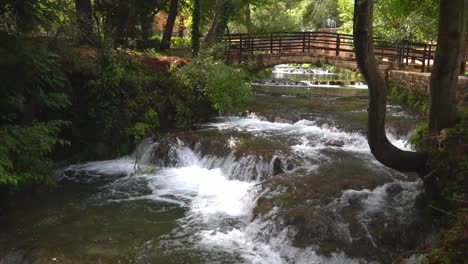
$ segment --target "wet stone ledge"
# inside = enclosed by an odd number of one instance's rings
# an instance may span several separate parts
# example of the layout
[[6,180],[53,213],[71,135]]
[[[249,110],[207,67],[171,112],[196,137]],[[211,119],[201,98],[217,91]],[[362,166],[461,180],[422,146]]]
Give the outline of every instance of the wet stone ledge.
[[[430,73],[411,72],[395,70],[389,71],[388,80],[388,87],[398,87],[402,89],[410,91],[419,96],[423,98],[428,98],[430,90],[429,88],[430,84]],[[458,85],[458,91],[457,96],[459,102],[463,102],[464,104],[468,104],[468,77],[464,76],[459,76]]]

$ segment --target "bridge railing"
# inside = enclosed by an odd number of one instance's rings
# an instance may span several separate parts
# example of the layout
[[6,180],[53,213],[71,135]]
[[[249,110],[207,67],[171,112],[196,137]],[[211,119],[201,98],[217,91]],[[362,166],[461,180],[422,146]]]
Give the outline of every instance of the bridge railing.
[[[250,56],[267,54],[273,56],[277,55],[308,54],[323,54],[331,56],[354,57],[354,49],[353,36],[351,35],[328,32],[278,32],[280,33],[262,34],[226,34],[223,40],[227,44],[226,55],[228,59],[236,59],[240,61]],[[435,54],[435,45],[423,43],[417,43],[405,41],[392,43],[376,38],[374,41],[374,52],[380,61],[393,61],[407,64],[419,62],[423,73],[432,64]]]

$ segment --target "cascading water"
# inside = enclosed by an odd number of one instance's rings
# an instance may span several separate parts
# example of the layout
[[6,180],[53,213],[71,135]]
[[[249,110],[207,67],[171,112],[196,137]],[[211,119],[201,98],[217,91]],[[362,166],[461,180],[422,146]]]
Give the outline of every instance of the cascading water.
[[[65,192],[46,199],[50,203],[60,197],[58,204],[43,211],[31,210],[30,215],[22,219],[36,219],[34,225],[14,229],[5,237],[19,249],[25,244],[18,233],[36,237],[37,249],[26,252],[41,260],[48,260],[52,257],[66,262],[143,263],[384,263],[401,249],[412,248],[396,238],[402,230],[417,223],[417,215],[412,206],[419,189],[419,183],[410,177],[385,168],[372,157],[365,137],[359,128],[353,131],[326,122],[327,118],[303,119],[301,114],[297,112],[297,121],[283,116],[275,121],[262,117],[261,110],[259,115],[252,114],[242,117],[223,117],[203,125],[195,132],[182,132],[169,135],[156,142],[145,139],[131,156],[115,160],[88,163],[67,167],[60,176]],[[389,137],[394,144],[406,148],[404,139],[389,132]],[[81,190],[75,197],[70,192]],[[392,253],[392,242],[396,245]],[[12,241],[16,234],[18,241]],[[18,212],[17,217],[25,216]]]

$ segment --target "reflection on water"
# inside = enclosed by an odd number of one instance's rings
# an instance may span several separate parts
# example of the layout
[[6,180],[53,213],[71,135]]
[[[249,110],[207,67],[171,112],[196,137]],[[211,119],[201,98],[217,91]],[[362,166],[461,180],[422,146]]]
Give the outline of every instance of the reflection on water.
[[328,69],[309,66],[295,66],[284,64],[278,65],[273,68],[271,74],[267,79],[257,80],[252,83],[253,87],[262,86],[273,87],[277,86],[284,87],[316,87],[329,88],[346,87],[362,89],[367,89],[367,86],[363,84],[358,74],[349,70],[339,69],[328,70]]
[[361,80],[357,73],[348,70],[342,69],[336,69],[330,70],[323,68],[311,66],[293,66],[285,64],[281,64],[274,67],[271,74],[272,79],[286,80],[301,81],[330,81],[335,80],[348,81],[361,82]]

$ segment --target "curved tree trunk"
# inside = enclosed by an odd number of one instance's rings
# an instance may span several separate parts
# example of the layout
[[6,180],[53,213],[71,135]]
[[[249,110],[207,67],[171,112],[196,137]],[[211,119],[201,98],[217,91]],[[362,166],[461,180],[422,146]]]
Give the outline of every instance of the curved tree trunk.
[[430,81],[430,111],[429,132],[431,136],[436,136],[442,129],[453,127],[456,121],[456,97],[459,69],[464,48],[465,33],[467,25],[467,16],[468,0],[440,0],[439,34],[437,41],[437,48]]
[[230,16],[232,13],[234,8],[232,0],[217,0],[215,17],[213,19],[212,23],[208,32],[204,39],[206,43],[214,43],[218,37],[222,37],[225,33]]
[[160,48],[161,50],[165,50],[170,48],[172,35],[174,26],[178,12],[178,0],[171,0],[169,14],[166,23]]
[[354,42],[357,62],[358,66],[368,85],[370,104],[368,110],[368,142],[372,153],[378,161],[387,166],[396,169],[400,171],[424,173],[427,157],[426,153],[404,151],[394,146],[388,139],[386,135],[385,128],[386,107],[387,93],[386,83],[375,58],[373,50],[373,29],[372,25],[373,17],[373,0],[355,0],[354,23]]

